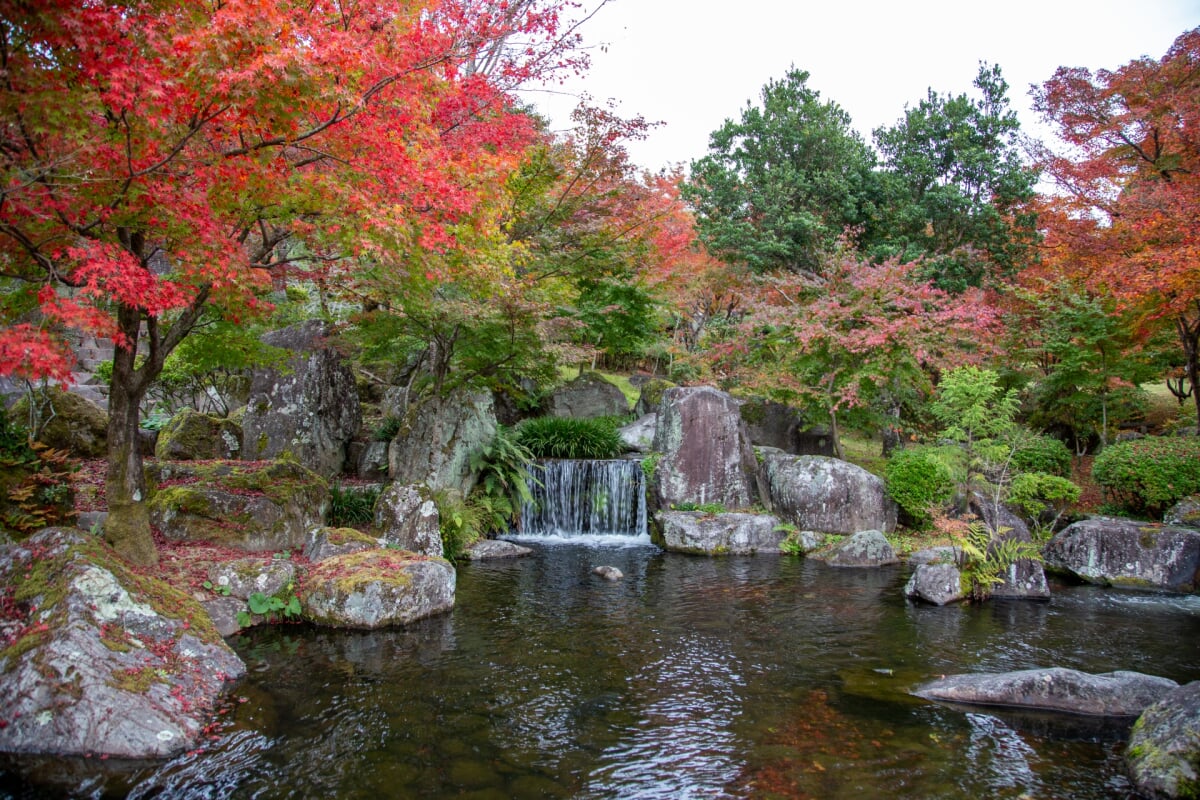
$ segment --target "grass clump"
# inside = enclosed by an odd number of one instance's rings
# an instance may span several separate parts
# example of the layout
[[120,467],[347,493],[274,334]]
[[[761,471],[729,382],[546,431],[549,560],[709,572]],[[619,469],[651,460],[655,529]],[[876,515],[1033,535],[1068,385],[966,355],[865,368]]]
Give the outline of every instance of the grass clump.
[[370,524],[373,520],[374,507],[383,488],[377,485],[356,487],[352,486],[343,487],[339,482],[331,485],[329,510],[327,514],[327,525],[338,528]]
[[528,449],[534,458],[584,459],[606,459],[618,457],[626,449],[616,429],[610,421],[551,417],[541,417],[525,421],[517,429],[516,439],[518,443]]

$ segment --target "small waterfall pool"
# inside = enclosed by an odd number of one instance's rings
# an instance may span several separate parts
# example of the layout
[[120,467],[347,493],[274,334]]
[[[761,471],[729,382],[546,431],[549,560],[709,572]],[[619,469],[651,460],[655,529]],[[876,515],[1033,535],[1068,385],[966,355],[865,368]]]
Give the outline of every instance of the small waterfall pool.
[[[655,547],[536,546],[534,556],[460,566],[456,609],[448,615],[396,630],[352,633],[297,625],[255,629],[231,641],[250,669],[207,748],[160,764],[61,759],[0,761],[0,797],[327,798],[869,798],[1126,798],[1132,795],[1123,765],[1124,727],[1053,715],[950,708],[913,699],[906,688],[937,674],[1060,665],[1095,672],[1132,669],[1184,681],[1200,679],[1200,599],[1057,585],[1049,602],[1003,602],[940,608],[910,603],[901,596],[907,568],[839,569],[787,556],[703,558],[662,552]],[[600,564],[616,565],[627,577],[611,583],[590,574]]]

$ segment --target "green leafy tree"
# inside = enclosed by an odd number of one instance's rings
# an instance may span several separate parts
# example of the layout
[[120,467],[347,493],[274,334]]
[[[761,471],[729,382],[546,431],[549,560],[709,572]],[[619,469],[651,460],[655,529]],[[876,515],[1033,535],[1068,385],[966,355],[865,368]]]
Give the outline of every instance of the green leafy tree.
[[822,100],[819,93],[808,86],[809,73],[792,67],[782,80],[769,82],[762,90],[760,107],[747,103],[738,122],[728,118],[710,137],[709,154],[692,164],[691,180],[683,186],[684,196],[695,206],[700,239],[714,255],[730,263],[746,265],[759,272],[781,270],[820,273],[824,255],[832,251],[845,230],[865,224],[871,217],[874,153],[852,128],[849,115],[834,102]]
[[904,117],[893,126],[876,129],[874,137],[885,163],[880,204],[885,208],[874,240],[864,244],[878,255],[897,255],[905,259],[925,257],[925,273],[942,289],[954,291],[983,284],[989,275],[1010,275],[1030,259],[1036,239],[1033,216],[1022,208],[1032,198],[1036,172],[1022,163],[1018,146],[1019,122],[1007,99],[1008,87],[998,66],[981,65],[974,83],[979,97],[942,95],[930,89],[925,99],[906,109]]

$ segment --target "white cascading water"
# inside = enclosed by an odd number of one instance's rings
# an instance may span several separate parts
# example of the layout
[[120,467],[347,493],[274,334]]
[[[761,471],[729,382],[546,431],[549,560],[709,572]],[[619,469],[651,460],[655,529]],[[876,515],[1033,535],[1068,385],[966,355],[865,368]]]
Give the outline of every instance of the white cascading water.
[[525,505],[521,511],[520,528],[514,532],[517,536],[562,539],[607,539],[613,537],[631,537],[648,542],[645,500],[645,478],[639,460],[568,460],[541,460],[533,474],[541,484],[531,487],[535,503]]

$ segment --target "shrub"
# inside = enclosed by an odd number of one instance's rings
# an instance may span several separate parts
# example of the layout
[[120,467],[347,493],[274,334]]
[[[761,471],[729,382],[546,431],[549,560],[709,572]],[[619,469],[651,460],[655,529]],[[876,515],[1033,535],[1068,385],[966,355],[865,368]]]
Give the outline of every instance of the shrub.
[[886,486],[889,496],[896,501],[910,526],[917,528],[927,528],[932,521],[932,510],[947,503],[952,497],[955,485],[955,479],[951,469],[937,453],[923,447],[895,452],[885,467]]
[[465,500],[460,492],[450,489],[442,489],[434,492],[433,498],[439,513],[439,530],[442,540],[444,557],[451,562],[456,561],[468,547],[483,536],[483,524],[477,507]]
[[548,417],[541,417],[525,421],[517,429],[517,441],[528,449],[535,458],[592,459],[605,459],[618,457],[626,449],[613,423],[600,420]]
[[1019,511],[1041,531],[1046,532],[1052,531],[1063,514],[1070,505],[1078,501],[1081,494],[1080,487],[1063,477],[1042,472],[1029,472],[1017,475],[1012,481],[1008,494],[1008,503]]
[[1053,437],[1042,434],[1029,437],[1017,446],[1013,454],[1013,464],[1019,471],[1029,473],[1044,473],[1055,476],[1066,477],[1070,475],[1072,455],[1070,451],[1062,441]]
[[373,431],[371,437],[373,441],[380,442],[389,442],[396,438],[402,427],[403,421],[400,417],[392,416],[387,416],[382,419],[378,425]]
[[1159,519],[1168,508],[1184,497],[1200,491],[1200,437],[1149,437],[1144,439],[1110,445],[1095,459],[1092,476],[1102,488],[1108,501],[1130,513]]

